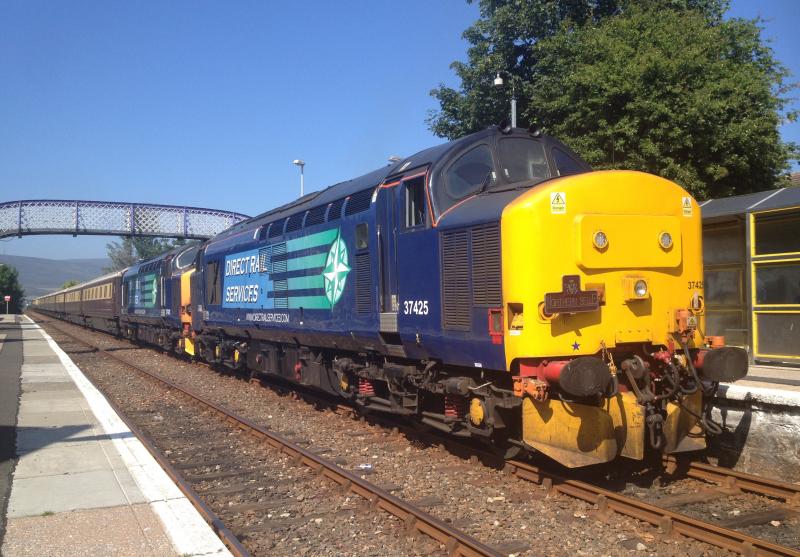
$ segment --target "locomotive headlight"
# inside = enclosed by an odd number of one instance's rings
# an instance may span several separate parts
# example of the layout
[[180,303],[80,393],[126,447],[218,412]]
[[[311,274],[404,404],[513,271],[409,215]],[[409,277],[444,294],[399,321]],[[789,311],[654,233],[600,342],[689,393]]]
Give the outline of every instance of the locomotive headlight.
[[623,287],[624,297],[627,302],[641,300],[648,298],[650,295],[648,282],[646,278],[641,276],[628,276],[623,278]]
[[593,239],[593,245],[599,250],[605,249],[608,245],[608,239],[606,235],[603,231],[596,231],[593,236],[592,241]]
[[673,244],[673,240],[671,234],[665,231],[659,234],[658,240],[660,245],[663,249],[667,249],[671,248]]

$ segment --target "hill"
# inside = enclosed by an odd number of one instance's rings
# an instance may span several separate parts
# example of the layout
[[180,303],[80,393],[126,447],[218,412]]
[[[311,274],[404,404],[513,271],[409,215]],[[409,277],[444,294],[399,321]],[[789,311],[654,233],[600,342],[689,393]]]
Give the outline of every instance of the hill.
[[103,258],[71,259],[60,260],[10,255],[0,255],[0,262],[13,266],[18,270],[21,283],[28,301],[36,297],[58,290],[66,280],[75,280],[82,282],[104,274],[104,268],[110,266],[110,260]]

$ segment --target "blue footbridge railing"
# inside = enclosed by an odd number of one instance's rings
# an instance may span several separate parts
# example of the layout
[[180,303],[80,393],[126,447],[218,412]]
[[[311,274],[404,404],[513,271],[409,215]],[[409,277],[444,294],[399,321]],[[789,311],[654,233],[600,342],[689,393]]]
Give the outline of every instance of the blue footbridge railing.
[[213,209],[179,206],[117,202],[68,200],[21,200],[0,203],[0,237],[51,234],[89,235],[145,236],[193,239],[207,239],[250,217],[238,213]]

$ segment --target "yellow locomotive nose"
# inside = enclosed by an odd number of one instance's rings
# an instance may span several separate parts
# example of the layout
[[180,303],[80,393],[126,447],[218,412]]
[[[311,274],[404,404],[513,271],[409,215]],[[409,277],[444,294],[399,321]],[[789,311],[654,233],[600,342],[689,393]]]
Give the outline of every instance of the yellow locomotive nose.
[[[509,321],[505,341],[508,369],[518,358],[592,355],[621,344],[641,341],[665,346],[678,326],[674,316],[677,310],[689,308],[693,296],[702,296],[701,229],[699,208],[682,188],[662,178],[632,171],[603,171],[561,178],[533,188],[506,207],[502,219],[503,294]],[[577,277],[572,293],[564,290],[564,277]],[[584,292],[597,292],[594,304]],[[513,319],[524,326],[510,327]]]
[[[504,342],[507,364],[519,385],[516,392],[533,392],[525,382],[534,377],[563,393],[560,400],[527,395],[523,403],[523,440],[566,465],[578,466],[611,460],[620,455],[641,459],[644,451],[645,414],[632,391],[617,393],[599,405],[567,402],[575,396],[602,395],[609,375],[601,372],[606,365],[613,378],[616,370],[614,354],[637,354],[675,345],[675,337],[692,347],[701,345],[703,312],[692,311],[692,300],[702,299],[701,223],[698,205],[680,186],[656,176],[630,171],[601,171],[560,178],[531,189],[506,207],[501,220],[504,306],[507,319]],[[670,402],[665,421],[666,451],[701,448],[685,438],[695,423],[692,417]],[[699,401],[685,401],[697,413]]]

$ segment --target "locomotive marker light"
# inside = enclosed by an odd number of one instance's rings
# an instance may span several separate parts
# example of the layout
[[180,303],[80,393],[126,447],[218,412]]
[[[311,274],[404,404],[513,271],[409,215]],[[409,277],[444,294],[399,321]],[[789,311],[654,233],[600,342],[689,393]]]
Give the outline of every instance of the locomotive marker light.
[[608,244],[608,239],[606,235],[603,231],[596,231],[593,236],[593,243],[596,248],[601,251],[607,248]]
[[666,250],[671,248],[673,244],[672,235],[668,232],[664,231],[659,234],[659,244],[662,248]]

